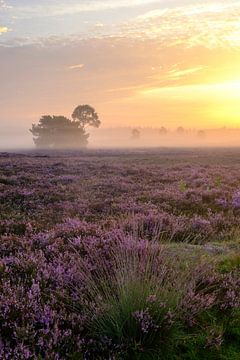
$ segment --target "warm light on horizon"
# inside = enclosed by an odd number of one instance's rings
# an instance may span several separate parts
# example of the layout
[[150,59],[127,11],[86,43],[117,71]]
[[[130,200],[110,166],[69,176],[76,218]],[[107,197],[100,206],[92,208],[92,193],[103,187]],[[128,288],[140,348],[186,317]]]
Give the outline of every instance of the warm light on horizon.
[[41,8],[36,2],[19,0],[18,6],[0,1],[0,15],[4,14],[0,23],[0,66],[2,91],[0,97],[1,112],[0,117],[0,136],[8,127],[25,129],[27,137],[29,128],[44,114],[70,116],[73,108],[80,104],[91,104],[101,116],[103,128],[126,127],[159,127],[164,126],[173,129],[181,125],[187,128],[214,128],[227,127],[240,128],[240,2],[235,0],[224,1],[220,0],[189,0],[182,2],[178,0],[156,2],[152,0],[118,1],[85,2],[63,0],[52,3],[46,0],[41,1]]

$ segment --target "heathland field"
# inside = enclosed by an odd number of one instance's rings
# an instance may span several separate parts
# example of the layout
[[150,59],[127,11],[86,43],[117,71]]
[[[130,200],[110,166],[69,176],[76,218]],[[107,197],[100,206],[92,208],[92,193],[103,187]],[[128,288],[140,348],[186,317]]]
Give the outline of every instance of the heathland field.
[[60,152],[4,153],[0,155],[0,359],[98,360],[178,360],[182,359],[195,360],[213,359],[238,360],[240,356],[240,150],[211,149],[207,150],[143,150]]

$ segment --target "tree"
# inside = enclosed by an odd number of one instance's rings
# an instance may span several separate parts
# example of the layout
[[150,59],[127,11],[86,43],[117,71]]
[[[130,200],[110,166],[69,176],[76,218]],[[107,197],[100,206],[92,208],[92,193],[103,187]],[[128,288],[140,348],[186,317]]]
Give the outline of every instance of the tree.
[[35,144],[38,148],[79,148],[86,147],[88,143],[89,134],[86,133],[86,126],[89,125],[99,127],[100,123],[98,116],[93,108],[87,105],[83,105],[75,109],[83,108],[84,111],[77,113],[77,115],[82,114],[77,121],[77,116],[71,120],[63,116],[54,116],[46,115],[41,117],[38,124],[33,124],[30,131],[33,135],[33,139]]
[[202,139],[204,139],[206,136],[206,134],[204,130],[200,130],[197,132],[197,136]]
[[168,131],[167,130],[166,128],[162,126],[159,130],[159,134],[162,135],[166,135]]
[[179,126],[176,131],[178,131],[176,132],[180,135],[184,134],[185,130],[182,126]]
[[132,139],[136,140],[140,138],[140,130],[136,129],[133,129],[132,132]]
[[85,127],[89,125],[90,126],[97,127],[97,129],[100,125],[100,121],[98,117],[98,114],[95,112],[94,108],[88,105],[81,105],[77,107],[76,107],[72,115],[72,117],[74,121],[78,121],[81,127],[85,129]]

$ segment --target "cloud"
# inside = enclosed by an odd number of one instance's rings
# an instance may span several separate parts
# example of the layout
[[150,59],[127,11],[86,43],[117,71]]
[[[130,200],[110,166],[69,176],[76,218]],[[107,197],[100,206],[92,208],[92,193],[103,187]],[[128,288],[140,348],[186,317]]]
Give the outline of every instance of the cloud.
[[[123,0],[119,1],[107,0],[90,0],[75,1],[77,0],[67,1],[53,1],[51,5],[49,1],[43,1],[41,5],[37,2],[30,5],[21,5],[13,7],[15,13],[17,13],[19,18],[25,19],[23,18],[43,17],[47,17],[69,15],[75,15],[79,13],[89,12],[93,12],[111,10],[125,8],[149,5],[154,3],[159,4],[159,0]],[[164,0],[160,1],[160,3]]]
[[7,6],[5,1],[4,0],[0,0],[0,10],[3,9],[5,9]]
[[212,3],[200,3],[197,5],[189,5],[160,9],[156,9],[143,14],[133,21],[129,22],[122,30],[122,34],[137,38],[146,38],[157,39],[163,42],[168,46],[186,45],[187,47],[202,46],[209,48],[224,47],[240,47],[240,2],[232,1],[225,3],[218,2]]
[[82,69],[84,66],[84,64],[78,64],[69,66],[68,67],[69,70]]
[[168,72],[167,77],[170,79],[180,79],[185,77],[189,75],[195,74],[204,69],[204,67],[203,66],[193,67],[195,68],[179,69],[175,67],[177,66],[174,66],[174,68]]
[[0,26],[0,35],[4,33],[6,33],[10,31],[10,29],[8,29],[8,28],[4,26]]
[[[25,0],[21,5],[12,7],[9,12],[12,19],[15,15],[18,19],[15,30],[18,34],[18,38],[14,38],[14,32],[9,39],[4,39],[0,45],[14,46],[34,44],[48,47],[56,45],[76,44],[83,39],[100,38],[133,39],[141,41],[150,39],[158,42],[163,47],[185,47],[189,48],[201,46],[208,49],[219,48],[240,48],[240,1],[233,0],[225,1],[189,0],[184,0],[182,6],[176,5],[180,2],[176,0],[124,0],[120,1],[108,0],[84,0],[80,1],[72,0],[54,0],[50,2],[45,0],[39,6],[39,1],[32,0],[29,7],[30,0]],[[109,21],[109,15],[105,12],[110,9],[115,10],[113,18]],[[24,19],[30,19],[26,21],[28,25],[25,31]],[[36,16],[41,19],[34,25]],[[118,19],[119,9],[122,9],[120,19]],[[128,11],[128,7],[134,7],[134,11]],[[63,27],[59,27],[59,21],[63,21]],[[132,17],[129,21],[128,13],[132,13]],[[81,20],[81,16],[86,19],[85,24]],[[46,33],[47,24],[51,30]],[[30,27],[34,21],[33,32]],[[59,28],[64,29],[65,33],[60,32]],[[146,12],[146,7],[153,10]],[[20,32],[16,29],[20,25]]]

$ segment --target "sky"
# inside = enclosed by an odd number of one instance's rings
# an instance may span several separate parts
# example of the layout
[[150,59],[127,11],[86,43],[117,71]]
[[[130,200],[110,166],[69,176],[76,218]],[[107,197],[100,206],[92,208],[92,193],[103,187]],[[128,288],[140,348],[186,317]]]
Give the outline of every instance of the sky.
[[94,106],[101,118],[103,127],[135,126],[164,127],[172,129],[178,126],[201,129],[224,127],[240,128],[240,0],[77,0],[0,0],[0,138],[14,131],[18,134],[22,134],[44,114],[61,114],[70,116],[75,106],[86,103]]

